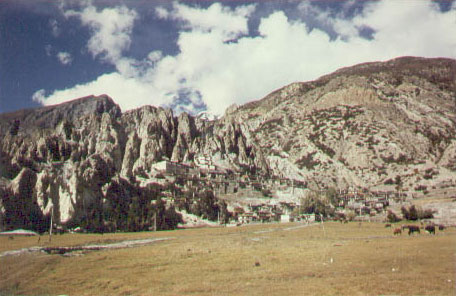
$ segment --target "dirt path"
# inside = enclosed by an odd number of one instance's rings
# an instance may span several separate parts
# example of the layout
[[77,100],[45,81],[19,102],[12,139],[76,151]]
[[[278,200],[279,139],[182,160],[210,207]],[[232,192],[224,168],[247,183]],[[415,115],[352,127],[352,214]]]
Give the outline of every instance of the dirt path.
[[156,242],[171,239],[173,238],[171,237],[167,238],[156,238],[152,239],[132,240],[128,240],[115,243],[103,244],[98,244],[81,246],[65,247],[35,247],[25,248],[17,250],[8,251],[0,253],[0,257],[8,256],[25,254],[27,253],[44,252],[48,254],[58,254],[63,255],[75,252],[80,252],[76,254],[81,254],[81,252],[90,251],[94,251],[114,249],[118,249],[134,247],[142,246],[151,244]]

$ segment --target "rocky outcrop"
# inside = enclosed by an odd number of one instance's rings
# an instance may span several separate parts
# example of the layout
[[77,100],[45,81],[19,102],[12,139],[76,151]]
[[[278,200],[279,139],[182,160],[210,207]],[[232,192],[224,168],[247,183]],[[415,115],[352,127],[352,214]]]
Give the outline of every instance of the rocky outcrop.
[[[90,96],[59,105],[4,114],[0,114],[0,210],[3,225],[49,224],[50,211],[54,209],[56,222],[74,226],[83,220],[104,221],[100,212],[115,208],[114,201],[144,199],[151,202],[142,191],[156,197],[154,164],[163,160],[192,164],[200,156],[209,156],[217,166],[236,171],[272,176],[279,176],[306,181],[312,188],[357,186],[371,188],[387,186],[410,190],[435,186],[443,182],[456,182],[456,77],[456,61],[447,59],[426,59],[406,57],[382,63],[369,63],[343,69],[314,81],[291,84],[257,101],[241,106],[231,106],[222,118],[208,121],[206,116],[193,117],[185,113],[175,116],[172,110],[147,106],[123,113],[109,96]],[[125,206],[118,214],[132,210]],[[21,215],[34,218],[17,218]],[[146,213],[148,208],[140,208]]]
[[[0,115],[0,136],[3,140],[0,145],[0,171],[2,179],[0,212],[3,225],[30,226],[28,220],[16,220],[20,216],[27,217],[31,215],[39,216],[41,224],[49,223],[49,217],[54,210],[54,221],[59,224],[76,225],[84,219],[101,220],[93,213],[102,211],[112,196],[110,189],[113,182],[121,183],[132,188],[127,195],[133,192],[141,191],[145,185],[136,181],[136,177],[146,180],[152,178],[155,173],[152,165],[163,160],[191,163],[197,155],[217,155],[217,160],[225,167],[248,165],[254,165],[248,154],[249,147],[244,142],[239,126],[234,129],[232,125],[214,127],[214,123],[193,117],[185,113],[175,116],[171,110],[147,106],[121,114],[118,106],[107,96],[95,97],[91,96],[59,105]],[[20,207],[16,210],[12,211],[19,199],[25,206],[33,203],[33,207]],[[18,190],[26,185],[17,184],[27,184],[28,191]],[[217,129],[217,135],[212,132]]]

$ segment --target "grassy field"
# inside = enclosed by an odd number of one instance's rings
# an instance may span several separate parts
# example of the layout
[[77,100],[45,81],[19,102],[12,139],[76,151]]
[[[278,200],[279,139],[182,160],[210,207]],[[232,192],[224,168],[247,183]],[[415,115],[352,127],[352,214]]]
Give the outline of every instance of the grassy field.
[[147,246],[123,249],[87,252],[83,255],[69,257],[39,253],[0,257],[0,294],[53,295],[456,295],[456,229],[452,228],[433,236],[423,232],[419,235],[394,237],[391,229],[379,223],[348,224],[330,223],[306,227],[296,223],[286,224],[269,224],[229,228],[211,228],[148,233],[134,233],[101,235],[67,234],[53,237],[52,244],[44,236],[38,244],[36,237],[8,239],[0,236],[0,252],[38,245],[66,246],[134,239],[167,237],[171,239],[157,242]]

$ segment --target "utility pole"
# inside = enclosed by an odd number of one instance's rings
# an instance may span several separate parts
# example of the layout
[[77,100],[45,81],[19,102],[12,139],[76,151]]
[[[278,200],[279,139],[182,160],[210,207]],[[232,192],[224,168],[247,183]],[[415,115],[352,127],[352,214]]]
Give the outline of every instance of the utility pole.
[[53,227],[53,222],[54,210],[54,206],[52,206],[51,215],[50,227],[49,234],[49,242],[51,242],[52,233]]
[[157,221],[156,210],[154,213],[154,231],[157,231]]
[[318,214],[320,215],[321,224],[323,229],[324,235],[325,239],[326,238],[326,234],[324,226],[324,222],[323,219],[324,221],[322,214]]

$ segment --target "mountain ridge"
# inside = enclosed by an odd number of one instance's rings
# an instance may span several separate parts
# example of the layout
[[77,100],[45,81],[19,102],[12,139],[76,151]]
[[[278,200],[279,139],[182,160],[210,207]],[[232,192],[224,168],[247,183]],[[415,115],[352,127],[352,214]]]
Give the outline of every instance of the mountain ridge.
[[[145,106],[124,112],[107,95],[87,97],[58,105],[0,114],[0,175],[3,185],[0,212],[6,225],[17,224],[17,217],[10,213],[14,199],[28,201],[20,204],[23,210],[43,219],[49,217],[52,207],[59,208],[57,222],[63,224],[80,223],[87,214],[87,204],[92,207],[90,220],[104,220],[95,214],[121,197],[109,187],[124,185],[129,190],[120,194],[130,202],[133,195],[143,196],[141,192],[158,188],[155,196],[169,192],[163,186],[175,186],[184,195],[193,190],[205,192],[204,188],[176,184],[176,179],[161,180],[155,165],[163,160],[197,167],[203,158],[209,167],[267,179],[278,177],[304,182],[313,190],[325,188],[377,188],[396,189],[420,194],[431,188],[456,183],[456,61],[451,59],[404,57],[384,62],[367,63],[341,69],[310,82],[295,82],[273,92],[260,100],[229,108],[222,117],[216,120],[207,120],[184,113],[176,115],[170,110],[159,107]],[[176,204],[177,200],[170,199],[168,206]],[[295,194],[305,195],[306,189]],[[210,188],[219,186],[208,182]]]

